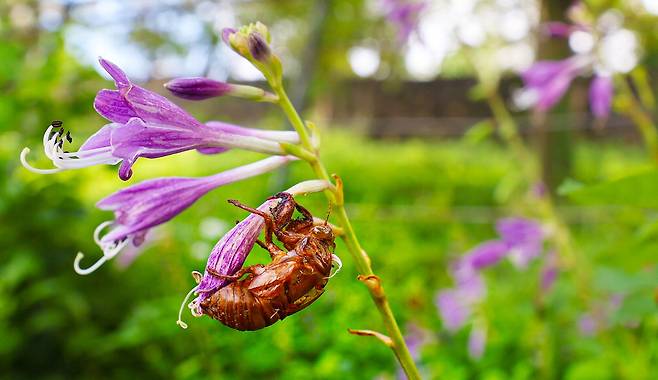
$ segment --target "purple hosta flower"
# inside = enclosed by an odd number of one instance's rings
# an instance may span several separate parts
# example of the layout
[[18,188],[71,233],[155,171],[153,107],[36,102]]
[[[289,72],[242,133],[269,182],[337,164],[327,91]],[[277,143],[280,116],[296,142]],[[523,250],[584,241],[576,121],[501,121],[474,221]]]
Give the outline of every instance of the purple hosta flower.
[[284,154],[279,142],[264,138],[250,136],[246,133],[235,133],[235,127],[231,125],[230,131],[220,125],[212,127],[202,124],[166,98],[133,84],[120,68],[108,61],[100,58],[101,65],[115,80],[117,90],[99,90],[94,103],[96,111],[111,122],[102,128],[85,142],[76,153],[63,151],[64,138],[71,142],[70,134],[61,129],[61,122],[53,122],[44,135],[44,149],[46,156],[52,160],[56,168],[43,170],[34,168],[27,163],[26,156],[29,151],[26,147],[21,155],[22,164],[34,172],[45,174],[100,164],[115,164],[121,162],[119,173],[120,178],[126,180],[132,175],[132,166],[139,157],[156,158],[189,150],[197,149],[206,153],[218,153],[231,148],[240,148],[270,154]]
[[468,338],[468,351],[469,355],[472,359],[479,360],[485,352],[487,333],[486,326],[479,322],[475,322]]
[[[412,358],[416,361],[419,361],[421,349],[430,342],[431,336],[430,332],[414,323],[408,323],[406,326],[407,333],[404,337],[405,342]],[[397,378],[403,380],[407,378],[402,368],[398,366]]]
[[417,29],[420,15],[421,13],[428,5],[426,1],[387,0],[382,0],[383,4],[386,9],[386,19],[397,28],[399,41],[403,43],[407,41],[412,33]]
[[[94,236],[96,243],[102,248],[103,256],[89,268],[83,270],[79,265],[83,255],[79,252],[73,265],[77,273],[85,275],[94,271],[105,262],[112,258],[128,245],[139,246],[143,241],[148,230],[155,226],[165,223],[186,209],[207,192],[220,186],[241,180],[270,171],[296,158],[289,156],[276,156],[210,176],[197,178],[173,177],[147,180],[114,193],[98,202],[96,206],[101,209],[115,211],[115,220],[101,224],[96,230]],[[100,232],[107,227],[112,227],[104,236],[100,237]]]
[[226,95],[236,97],[259,101],[275,101],[275,96],[259,88],[251,86],[232,84],[201,77],[194,77],[190,78],[179,78],[171,80],[164,85],[173,95],[190,100],[202,100]]
[[[472,272],[476,272],[485,268],[496,264],[509,252],[509,246],[505,241],[492,240],[480,244],[463,256],[460,259],[456,265],[455,271],[460,272],[464,272],[468,271]],[[466,275],[470,275],[468,272]]]
[[605,75],[596,75],[593,79],[590,85],[589,96],[590,105],[592,114],[599,119],[603,119],[608,117],[610,112],[614,89],[612,77]]
[[436,304],[446,329],[453,332],[461,328],[470,318],[472,314],[474,306],[484,298],[486,290],[484,283],[479,274],[474,274],[466,278],[459,279],[455,288],[442,290],[437,295],[436,300]]
[[584,3],[580,2],[569,8],[568,15],[573,24],[551,22],[545,26],[551,36],[567,38],[574,55],[562,61],[538,61],[522,75],[525,87],[516,97],[516,104],[522,108],[532,107],[541,112],[547,111],[557,104],[567,90],[573,79],[578,76],[588,76],[593,74],[594,78],[590,87],[590,105],[593,115],[601,120],[609,115],[612,101],[613,89],[612,76],[617,73],[628,73],[636,66],[639,59],[638,39],[632,31],[623,28],[623,17],[619,12],[612,10],[604,13],[596,21],[589,15]]
[[578,323],[578,329],[580,333],[584,336],[592,336],[596,334],[600,329],[600,324],[597,318],[593,314],[589,313],[585,313],[579,318]]
[[507,218],[497,221],[496,228],[502,242],[507,245],[509,252],[508,256],[513,264],[519,268],[525,268],[531,260],[535,258],[541,254],[543,250],[543,243],[545,238],[545,234],[540,224],[533,220],[521,218]]
[[523,72],[521,76],[525,86],[523,91],[516,94],[516,100],[517,106],[524,108],[532,107],[541,112],[546,112],[556,105],[566,92],[573,80],[589,65],[589,61],[581,57],[571,57],[561,61],[541,61],[537,62],[531,67]]
[[[193,272],[194,277],[198,284],[188,292],[180,308],[177,324],[184,328],[188,327],[182,320],[182,312],[187,299],[193,294],[198,295],[188,306],[195,317],[203,315],[200,304],[228,282],[210,273],[209,268],[217,273],[225,275],[233,275],[242,267],[247,256],[253,247],[264,225],[264,221],[262,217],[254,214],[250,214],[224,235],[213,248],[207,261],[205,273]],[[323,191],[331,185],[327,182],[322,180],[310,180],[298,184],[285,191],[293,196],[307,193]],[[271,208],[275,207],[280,201],[276,198],[270,198],[257,208],[260,210],[269,213]],[[334,261],[341,267],[340,259],[334,255]]]

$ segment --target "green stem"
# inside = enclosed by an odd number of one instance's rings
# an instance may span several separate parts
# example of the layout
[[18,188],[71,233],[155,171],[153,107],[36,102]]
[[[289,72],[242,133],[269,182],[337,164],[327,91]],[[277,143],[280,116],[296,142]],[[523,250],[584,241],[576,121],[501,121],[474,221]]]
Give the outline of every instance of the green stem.
[[[369,257],[360,244],[349,219],[342,200],[342,194],[340,180],[338,180],[337,193],[327,190],[325,194],[329,200],[334,203],[335,214],[344,231],[343,239],[355,262],[359,274],[359,279],[366,285],[375,304],[380,314],[391,341],[390,347],[393,351],[408,378],[413,380],[420,379],[420,374],[407,347],[389,304],[380,280],[372,271]],[[301,144],[304,148],[316,155],[315,160],[308,161],[317,178],[332,181],[322,162],[318,159],[316,150],[313,146],[307,130],[301,118],[290,101],[282,85],[273,84],[272,88],[279,97],[279,105],[299,135]]]
[[627,115],[633,122],[641,134],[652,159],[658,163],[658,132],[652,119],[639,103],[635,95],[629,86],[624,76],[617,76],[615,81],[618,89],[621,102],[620,107],[621,111]]

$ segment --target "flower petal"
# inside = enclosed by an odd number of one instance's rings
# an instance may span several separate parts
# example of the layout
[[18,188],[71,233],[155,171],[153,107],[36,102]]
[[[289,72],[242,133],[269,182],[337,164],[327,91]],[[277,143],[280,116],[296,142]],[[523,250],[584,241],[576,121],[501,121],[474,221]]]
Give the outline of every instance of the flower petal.
[[110,138],[112,130],[118,126],[118,124],[111,123],[104,126],[86,140],[79,149],[79,151],[86,151],[99,148],[110,147]]
[[96,96],[94,102],[94,108],[100,115],[113,122],[120,123],[125,123],[134,117],[138,117],[137,113],[136,113],[119,91],[103,89],[99,91]]
[[589,97],[592,114],[597,118],[601,119],[606,118],[609,116],[611,108],[614,89],[612,78],[610,76],[596,75],[592,81],[590,86]]
[[106,71],[115,81],[116,85],[119,89],[130,87],[131,83],[124,71],[119,68],[118,66],[111,62],[100,57],[99,61],[101,65]]

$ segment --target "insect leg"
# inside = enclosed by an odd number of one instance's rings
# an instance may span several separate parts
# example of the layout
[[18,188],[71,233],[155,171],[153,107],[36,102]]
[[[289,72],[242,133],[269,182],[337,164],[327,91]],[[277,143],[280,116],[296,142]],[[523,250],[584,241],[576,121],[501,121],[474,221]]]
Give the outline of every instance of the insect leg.
[[265,223],[265,238],[268,245],[272,242],[272,232],[275,228],[273,220],[271,216],[267,213],[262,211],[242,204],[236,200],[228,200],[229,203],[237,207],[249,212],[260,216],[264,219]]
[[264,249],[269,253],[271,258],[274,259],[274,257],[281,254],[285,254],[286,253],[277,246],[277,245],[270,241],[269,245],[260,240],[256,240],[257,244]]
[[253,269],[251,265],[250,267],[246,267],[239,270],[239,271],[232,275],[221,274],[214,269],[212,268],[206,268],[209,274],[210,274],[221,279],[231,281],[235,281],[239,279],[246,274],[253,274]]

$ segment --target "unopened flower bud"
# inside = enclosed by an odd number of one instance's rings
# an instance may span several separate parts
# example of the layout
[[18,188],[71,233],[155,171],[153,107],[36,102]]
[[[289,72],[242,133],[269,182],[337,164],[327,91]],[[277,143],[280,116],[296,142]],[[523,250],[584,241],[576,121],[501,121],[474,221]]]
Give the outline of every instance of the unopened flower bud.
[[222,40],[228,45],[231,46],[230,39],[231,35],[235,34],[237,31],[236,29],[232,28],[224,28],[221,33]]
[[254,32],[249,35],[248,41],[248,45],[249,51],[252,57],[256,60],[262,62],[266,62],[271,55],[271,51],[269,46],[263,37],[258,32]]
[[248,99],[258,101],[271,101],[275,100],[275,96],[260,88],[251,86],[225,83],[206,78],[198,77],[194,78],[181,78],[175,79],[163,85],[176,96],[186,99],[193,100],[202,100],[214,97],[225,96],[229,96]]
[[168,82],[163,86],[166,88],[176,96],[182,98],[190,100],[202,100],[214,97],[219,97],[231,92],[233,85],[226,83],[200,77],[195,77],[193,78],[178,78]]

